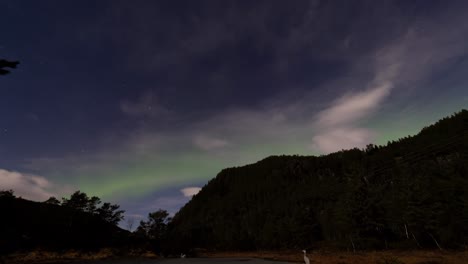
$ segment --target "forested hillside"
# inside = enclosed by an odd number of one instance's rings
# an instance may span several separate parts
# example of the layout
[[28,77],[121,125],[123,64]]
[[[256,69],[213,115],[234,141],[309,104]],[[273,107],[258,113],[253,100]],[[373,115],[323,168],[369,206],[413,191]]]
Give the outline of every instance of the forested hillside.
[[121,229],[116,225],[121,220],[123,211],[118,210],[118,205],[105,203],[100,207],[96,206],[100,203],[99,198],[95,197],[88,198],[84,193],[78,191],[73,194],[70,199],[63,199],[63,203],[52,197],[44,202],[35,202],[15,197],[12,191],[0,191],[0,212],[2,212],[0,219],[0,255],[22,250],[28,251],[34,249],[58,250],[73,249],[93,250],[105,247],[120,247],[130,243],[130,232]]
[[212,180],[186,205],[176,214],[170,226],[170,241],[167,247],[201,248],[243,250],[259,249],[300,248],[320,246],[354,249],[397,248],[456,248],[468,244],[468,111],[464,110],[423,129],[418,135],[389,142],[386,146],[369,146],[364,150],[356,149],[346,150],[324,156],[273,156],[247,166],[225,169]]

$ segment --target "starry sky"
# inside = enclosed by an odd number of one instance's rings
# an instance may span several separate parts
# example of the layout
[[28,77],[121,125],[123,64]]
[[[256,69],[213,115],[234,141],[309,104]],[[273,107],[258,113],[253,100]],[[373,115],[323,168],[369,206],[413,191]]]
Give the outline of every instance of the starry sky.
[[318,1],[274,1],[270,0],[246,1],[117,1],[52,1],[0,0],[0,58],[20,61],[20,65],[8,75],[0,76],[0,189],[14,189],[17,195],[40,201],[52,196],[62,197],[77,189],[121,205],[128,218],[139,220],[149,212],[162,208],[174,213],[223,168],[253,163],[268,156],[286,154],[319,155],[354,147],[362,148],[369,143],[379,144],[418,132],[421,128],[468,106],[468,3],[464,1]]

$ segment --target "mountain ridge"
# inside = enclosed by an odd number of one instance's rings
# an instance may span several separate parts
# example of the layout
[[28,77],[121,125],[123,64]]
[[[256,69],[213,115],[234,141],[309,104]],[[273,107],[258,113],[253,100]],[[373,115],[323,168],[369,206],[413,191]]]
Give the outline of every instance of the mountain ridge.
[[[271,156],[252,164],[224,169],[204,186],[200,192],[175,215],[170,229],[175,242],[187,247],[202,247],[239,250],[287,248],[300,248],[323,244],[341,248],[412,248],[444,246],[457,247],[467,242],[467,229],[462,225],[468,218],[467,161],[468,139],[468,111],[464,109],[422,129],[418,134],[390,141],[384,146],[369,145],[363,150],[357,149],[345,150],[321,156]],[[459,215],[451,216],[449,211],[458,209]],[[439,192],[435,187],[446,188]],[[453,227],[444,228],[445,224]]]

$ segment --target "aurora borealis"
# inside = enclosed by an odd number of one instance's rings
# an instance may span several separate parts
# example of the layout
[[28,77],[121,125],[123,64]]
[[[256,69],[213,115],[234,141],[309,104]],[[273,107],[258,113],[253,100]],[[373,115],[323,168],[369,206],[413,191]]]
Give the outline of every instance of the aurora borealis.
[[0,38],[0,57],[20,61],[18,68],[0,79],[0,189],[12,189],[25,198],[43,200],[52,195],[60,197],[78,189],[120,204],[127,212],[127,218],[138,218],[160,208],[176,212],[197,189],[181,190],[202,187],[223,168],[253,163],[268,156],[285,154],[318,155],[353,147],[363,148],[370,143],[378,144],[416,133],[423,127],[468,106],[468,38],[467,3],[463,1],[268,1],[18,1],[0,0],[0,21],[4,28]]

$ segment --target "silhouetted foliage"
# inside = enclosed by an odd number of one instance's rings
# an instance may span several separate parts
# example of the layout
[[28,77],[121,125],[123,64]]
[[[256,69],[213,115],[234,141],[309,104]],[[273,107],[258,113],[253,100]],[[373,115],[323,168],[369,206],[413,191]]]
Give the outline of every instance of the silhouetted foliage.
[[11,72],[11,71],[4,68],[16,68],[19,63],[20,62],[14,61],[10,61],[2,59],[0,59],[0,75],[5,75]]
[[49,198],[45,201],[44,202],[44,203],[56,205],[60,205],[62,203],[55,197],[53,196]]
[[224,169],[213,179],[176,214],[169,226],[170,241],[167,248],[251,249],[304,248],[317,244],[352,249],[442,247],[458,247],[468,243],[468,157],[468,111],[464,110],[423,129],[418,135],[390,142],[385,146],[368,145],[365,150],[356,149],[346,150],[319,157],[289,156],[273,156],[248,166]]
[[166,234],[168,224],[171,220],[167,211],[160,209],[160,210],[148,214],[148,220],[146,221],[141,220],[139,225],[135,232],[136,234],[152,239],[160,241]]
[[10,189],[11,190],[1,190],[0,193],[0,197],[9,198],[15,198],[15,193],[14,191]]
[[167,235],[168,224],[170,223],[171,219],[167,211],[160,209],[160,210],[148,214],[148,219],[145,221],[141,220],[139,225],[134,233],[139,237],[143,238],[148,239],[153,249],[158,252],[161,251],[161,247],[170,239]]
[[96,210],[97,215],[102,219],[109,223],[116,225],[122,220],[123,220],[124,216],[123,215],[125,211],[123,210],[119,210],[120,206],[115,204],[105,203],[102,206]]
[[124,210],[119,210],[120,206],[115,204],[107,203],[109,202],[103,203],[101,207],[97,207],[101,204],[101,198],[94,196],[89,198],[86,193],[76,191],[71,195],[69,199],[65,198],[62,198],[62,206],[71,208],[75,210],[86,212],[96,215],[105,221],[114,225],[117,225],[123,218]]
[[94,213],[98,213],[98,207],[100,203],[101,205],[101,201],[99,197],[94,196],[90,198],[89,198],[87,203],[86,206],[85,210],[88,212]]
[[65,198],[62,198],[62,206],[72,208],[76,210],[82,211],[86,211],[87,207],[88,207],[89,199],[86,193],[80,192],[81,191],[76,191],[71,195],[69,199]]

